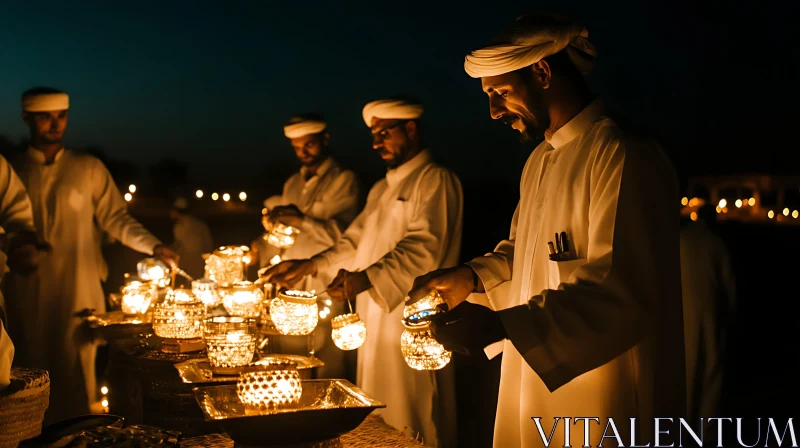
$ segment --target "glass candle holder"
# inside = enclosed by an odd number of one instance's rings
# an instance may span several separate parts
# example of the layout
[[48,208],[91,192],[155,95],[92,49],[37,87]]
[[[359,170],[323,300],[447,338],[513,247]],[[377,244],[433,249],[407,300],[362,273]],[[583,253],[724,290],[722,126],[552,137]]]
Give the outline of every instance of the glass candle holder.
[[232,316],[255,318],[259,318],[263,310],[264,306],[263,302],[264,296],[263,292],[260,286],[251,282],[246,282],[242,281],[233,283],[222,287],[219,291],[222,303],[228,313]]
[[180,339],[188,339],[199,338],[203,336],[202,326],[206,312],[205,305],[194,297],[190,289],[178,289],[169,292],[164,301],[155,306],[153,318],[153,328],[156,335],[163,338]]
[[331,323],[332,327],[332,339],[335,345],[343,350],[353,350],[358,348],[366,341],[367,331],[365,324],[360,318],[358,314],[354,313],[352,314],[346,314],[338,316],[332,319]]
[[266,364],[247,366],[240,375],[237,385],[237,394],[240,400],[246,407],[265,410],[269,410],[290,407],[298,403],[302,393],[302,383],[295,363],[287,362],[274,362]]
[[280,249],[286,249],[292,247],[296,240],[297,235],[300,233],[299,229],[276,222],[272,226],[271,230],[268,235],[267,238],[268,243]]
[[289,290],[278,293],[277,297],[270,302],[270,316],[274,325],[281,334],[288,335],[307,335],[313,331],[316,327],[318,322],[318,313],[317,298],[315,294],[305,291]]
[[151,282],[155,285],[161,288],[167,287],[171,282],[171,271],[168,265],[162,261],[155,258],[147,258],[137,263],[137,272],[140,279]]
[[222,299],[218,292],[216,282],[208,278],[204,278],[199,280],[194,280],[192,283],[192,291],[196,298],[203,302],[206,307],[209,308],[213,307],[220,303]]
[[413,304],[404,307],[403,313],[404,320],[416,314],[417,319],[434,313],[439,312],[438,305],[445,305],[446,303],[441,296],[438,291],[434,290],[427,295]]
[[126,315],[136,315],[145,314],[148,310],[153,300],[153,292],[150,284],[136,281],[128,284],[121,288],[121,292],[122,296],[121,305],[122,312]]
[[435,306],[441,298],[437,293],[428,296],[420,301],[430,298],[428,304],[417,307],[416,311],[404,309],[404,317],[403,324],[405,329],[401,336],[401,351],[406,362],[413,370],[438,370],[443,368],[451,361],[452,353],[444,348],[434,337],[431,331],[429,316],[442,312]]
[[216,317],[205,320],[204,337],[209,361],[212,367],[231,368],[245,366],[251,363],[255,352],[256,340],[254,320],[240,317]]
[[205,270],[206,277],[220,285],[238,282],[244,280],[244,261],[243,263],[244,252],[240,246],[222,246],[216,250],[206,259]]

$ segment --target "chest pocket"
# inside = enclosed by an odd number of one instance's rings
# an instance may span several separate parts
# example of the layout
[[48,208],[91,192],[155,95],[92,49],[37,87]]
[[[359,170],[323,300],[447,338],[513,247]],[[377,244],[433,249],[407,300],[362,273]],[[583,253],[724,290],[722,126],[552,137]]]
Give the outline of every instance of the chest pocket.
[[68,205],[71,210],[80,211],[87,207],[88,197],[87,195],[82,193],[76,189],[71,189],[69,193],[68,200]]

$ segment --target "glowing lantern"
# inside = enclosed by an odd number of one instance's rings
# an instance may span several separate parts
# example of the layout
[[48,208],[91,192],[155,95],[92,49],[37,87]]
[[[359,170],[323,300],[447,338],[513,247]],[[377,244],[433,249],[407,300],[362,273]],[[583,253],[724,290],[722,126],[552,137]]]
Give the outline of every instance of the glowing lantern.
[[236,282],[244,280],[244,264],[243,262],[244,252],[241,246],[222,246],[209,256],[206,260],[205,269],[206,277],[214,281],[219,285]]
[[262,410],[269,410],[290,407],[298,403],[302,394],[302,385],[296,364],[289,362],[272,362],[264,364],[256,364],[246,367],[241,374],[237,384],[237,394],[240,400],[246,407]]
[[254,356],[256,341],[254,320],[238,317],[216,317],[205,320],[204,338],[209,361],[212,367],[221,368],[232,368],[244,366],[250,364]]
[[437,291],[433,291],[421,300],[404,308],[404,317],[403,324],[406,328],[401,336],[401,351],[406,362],[410,367],[416,370],[438,370],[443,368],[451,361],[452,353],[444,348],[434,337],[431,331],[429,319],[432,315],[442,312],[437,306],[445,303]]
[[348,314],[338,316],[332,319],[331,323],[332,327],[332,339],[335,345],[343,350],[351,350],[359,348],[366,341],[367,331],[365,324],[356,313]]
[[267,237],[268,243],[280,249],[286,249],[291,247],[294,245],[297,235],[301,232],[296,228],[291,226],[287,226],[281,223],[272,223],[270,232]]
[[147,258],[137,263],[137,271],[139,276],[142,280],[151,282],[159,287],[163,288],[169,285],[171,281],[170,274],[170,268],[162,261],[155,258]]
[[196,298],[203,302],[206,307],[209,308],[215,306],[221,302],[221,298],[217,290],[217,284],[212,280],[205,278],[198,280],[194,280],[192,283],[192,291]]
[[176,289],[168,292],[166,299],[162,303],[156,304],[153,317],[153,328],[156,335],[163,338],[176,339],[188,339],[199,338],[203,337],[202,325],[206,312],[204,304],[193,296],[191,290],[185,289]]
[[306,335],[312,332],[318,324],[318,313],[317,298],[315,294],[305,291],[288,290],[279,293],[277,297],[270,302],[270,315],[275,326],[280,333],[286,335]]
[[122,298],[121,304],[122,312],[127,315],[134,315],[145,314],[148,310],[153,299],[153,292],[151,287],[148,283],[137,281],[133,281],[121,288]]
[[223,305],[228,313],[232,316],[256,318],[260,317],[263,310],[263,304],[264,294],[259,284],[244,281],[229,284],[221,288],[219,292]]

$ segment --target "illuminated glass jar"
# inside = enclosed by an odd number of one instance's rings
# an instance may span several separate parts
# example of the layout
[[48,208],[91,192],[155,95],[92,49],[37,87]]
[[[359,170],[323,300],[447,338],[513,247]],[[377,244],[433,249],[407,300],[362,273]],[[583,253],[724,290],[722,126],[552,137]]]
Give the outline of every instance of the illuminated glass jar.
[[286,249],[292,247],[296,240],[297,235],[300,233],[299,229],[276,222],[272,226],[267,238],[268,243],[280,249]]
[[164,301],[156,305],[153,315],[153,328],[156,335],[163,338],[180,339],[202,338],[203,334],[203,323],[206,313],[205,305],[194,297],[190,289],[178,289],[169,291]]
[[140,279],[144,281],[148,281],[160,288],[166,288],[171,282],[171,271],[168,265],[164,262],[155,258],[147,258],[137,263],[137,272]]
[[256,343],[255,326],[255,320],[239,317],[214,317],[206,320],[204,327],[204,337],[209,361],[212,367],[232,368],[244,366],[251,363],[254,355]]
[[122,312],[126,315],[136,315],[145,314],[148,310],[153,300],[153,291],[151,286],[148,282],[132,281],[121,288],[121,292],[122,296],[121,305]]
[[289,290],[278,293],[277,297],[270,302],[270,309],[269,313],[273,323],[277,329],[279,333],[286,335],[306,335],[312,332],[316,328],[318,321],[318,308],[316,295],[306,291]]
[[263,302],[264,296],[261,286],[251,282],[242,281],[226,285],[219,289],[219,293],[221,298],[222,303],[228,313],[232,316],[255,318],[259,318],[263,310],[264,306]]
[[220,303],[222,299],[218,292],[216,282],[208,278],[204,278],[199,280],[194,280],[192,283],[192,291],[195,297],[204,303],[207,308],[213,307]]
[[302,394],[302,383],[295,363],[287,362],[274,362],[270,363],[245,367],[237,383],[237,394],[241,402],[247,407],[262,410],[270,410],[290,407],[298,403]]
[[442,312],[436,306],[445,303],[438,292],[434,291],[429,295],[417,302],[404,308],[404,317],[403,324],[405,329],[401,336],[401,351],[406,362],[410,367],[416,370],[438,370],[443,368],[451,361],[452,353],[444,348],[434,337],[431,331],[429,319],[431,315]]
[[331,323],[332,329],[332,339],[335,345],[343,350],[353,350],[358,348],[365,342],[367,334],[367,330],[364,322],[360,319],[359,314],[346,314],[338,316],[332,319]]
[[211,253],[206,260],[205,269],[206,277],[220,285],[237,282],[244,280],[244,263],[243,259],[245,254],[241,246],[223,246]]

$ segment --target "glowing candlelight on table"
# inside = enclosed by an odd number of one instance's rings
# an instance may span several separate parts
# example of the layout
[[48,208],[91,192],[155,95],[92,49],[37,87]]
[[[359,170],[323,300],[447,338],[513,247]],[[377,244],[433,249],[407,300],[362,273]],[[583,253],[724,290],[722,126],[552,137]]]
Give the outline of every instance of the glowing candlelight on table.
[[283,249],[289,248],[293,246],[296,240],[296,236],[300,233],[299,229],[276,222],[271,226],[271,230],[267,237],[268,243],[278,248]]
[[248,317],[256,318],[260,316],[263,310],[264,304],[263,305],[264,294],[260,286],[251,282],[236,282],[220,289],[220,294],[222,303],[226,310],[231,316]]
[[137,263],[137,270],[140,278],[145,281],[149,281],[161,288],[168,286],[170,283],[170,268],[163,261],[153,258],[147,258]]
[[222,299],[217,290],[217,284],[212,280],[205,278],[203,279],[192,281],[192,291],[196,298],[203,302],[206,307],[209,308],[215,306],[220,303]]
[[343,350],[351,350],[359,348],[366,341],[367,331],[365,324],[356,313],[348,314],[338,316],[332,319],[331,323],[332,327],[332,339],[335,345]]
[[442,311],[437,306],[445,303],[437,291],[432,291],[429,295],[417,302],[404,308],[404,317],[403,324],[405,329],[401,336],[401,351],[406,362],[410,367],[416,370],[438,370],[445,367],[451,361],[452,353],[444,348],[434,337],[430,328],[430,322],[424,318]]
[[315,294],[306,291],[288,290],[279,293],[277,297],[270,302],[270,315],[275,326],[280,333],[286,335],[306,335],[312,332],[316,328],[318,321],[318,313],[317,298]]
[[220,285],[237,282],[244,280],[244,260],[245,252],[241,246],[223,246],[211,253],[206,260],[205,269],[206,277]]
[[252,360],[254,355],[256,342],[254,320],[238,317],[216,317],[205,320],[204,338],[210,364],[214,367],[232,368],[248,365]]
[[288,362],[271,362],[273,363],[251,365],[245,368],[237,383],[237,394],[240,400],[247,407],[259,409],[277,409],[294,405],[298,403],[302,394],[302,385],[296,364]]
[[169,292],[163,302],[156,305],[153,317],[153,328],[156,335],[163,338],[186,339],[201,338],[203,334],[202,323],[205,317],[206,311],[204,304],[195,298],[191,291],[187,289],[178,289]]
[[121,288],[122,298],[121,307],[124,314],[129,315],[145,314],[148,310],[152,301],[153,296],[151,287],[145,283],[135,281]]

